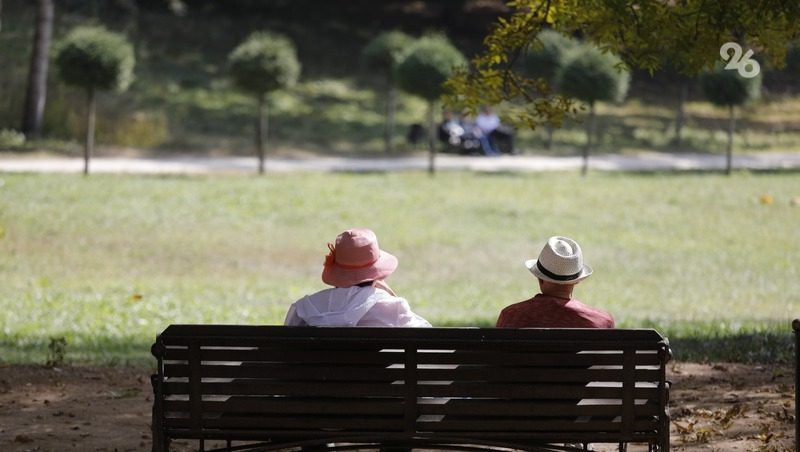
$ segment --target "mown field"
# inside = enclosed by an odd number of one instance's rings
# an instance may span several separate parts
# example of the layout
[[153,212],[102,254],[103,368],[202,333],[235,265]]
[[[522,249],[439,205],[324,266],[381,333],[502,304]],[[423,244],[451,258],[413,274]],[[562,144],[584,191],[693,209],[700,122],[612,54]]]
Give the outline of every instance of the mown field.
[[[99,364],[140,364],[149,362],[148,347],[158,331],[171,322],[280,324],[290,302],[323,287],[319,276],[327,242],[348,227],[370,227],[378,233],[382,247],[400,257],[400,268],[388,281],[417,311],[437,326],[492,326],[501,307],[535,294],[536,282],[521,263],[537,254],[548,235],[561,234],[578,239],[595,274],[576,288],[577,298],[612,312],[621,327],[652,326],[670,336],[677,359],[759,361],[787,360],[791,351],[789,321],[800,313],[800,267],[796,255],[800,236],[800,180],[795,173],[735,173],[731,178],[713,174],[591,174],[586,179],[574,174],[486,174],[462,172],[438,174],[434,179],[422,173],[180,177],[97,175],[0,175],[0,362],[44,362],[66,351],[67,362]],[[65,337],[66,349],[55,341]]]

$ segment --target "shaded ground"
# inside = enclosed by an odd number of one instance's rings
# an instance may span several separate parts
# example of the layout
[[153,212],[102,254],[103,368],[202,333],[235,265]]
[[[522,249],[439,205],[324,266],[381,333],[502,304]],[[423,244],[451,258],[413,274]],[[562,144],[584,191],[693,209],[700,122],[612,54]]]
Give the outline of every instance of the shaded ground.
[[[58,369],[30,366],[0,366],[0,451],[149,451],[151,446],[149,426],[152,399],[148,369],[74,367]],[[794,391],[792,370],[786,367],[752,366],[737,364],[694,364],[674,363],[670,365],[669,378],[674,382],[671,394],[672,433],[672,451],[794,451]],[[178,442],[174,450],[191,450],[187,443]]]

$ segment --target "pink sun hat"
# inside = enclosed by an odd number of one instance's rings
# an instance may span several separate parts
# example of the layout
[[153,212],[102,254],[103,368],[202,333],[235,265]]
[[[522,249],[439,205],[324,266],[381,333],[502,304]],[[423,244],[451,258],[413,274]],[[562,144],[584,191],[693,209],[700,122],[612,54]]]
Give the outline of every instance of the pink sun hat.
[[380,249],[376,235],[372,230],[363,228],[346,230],[336,237],[335,245],[329,243],[328,247],[330,251],[326,257],[322,273],[322,281],[329,285],[337,287],[349,287],[363,282],[381,280],[392,274],[397,267],[398,261],[395,256]]

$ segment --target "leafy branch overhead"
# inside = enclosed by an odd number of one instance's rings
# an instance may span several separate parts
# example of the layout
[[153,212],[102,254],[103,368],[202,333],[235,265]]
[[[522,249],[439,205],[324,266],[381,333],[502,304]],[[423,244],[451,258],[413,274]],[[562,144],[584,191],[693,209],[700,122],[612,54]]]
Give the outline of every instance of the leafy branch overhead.
[[554,94],[547,80],[529,76],[518,70],[525,55],[540,48],[543,44],[536,38],[540,31],[550,28],[591,42],[603,51],[618,54],[625,64],[652,73],[667,65],[684,74],[693,76],[713,67],[720,59],[720,48],[725,42],[734,41],[754,50],[757,57],[779,67],[784,65],[787,50],[793,40],[800,36],[800,3],[795,0],[767,0],[756,2],[749,0],[620,0],[611,2],[604,0],[513,0],[508,3],[513,13],[508,17],[500,18],[484,41],[485,50],[472,60],[470,66],[458,69],[446,84],[445,103],[452,108],[474,112],[483,104],[503,104],[507,119],[517,125],[533,128],[544,123],[559,126],[566,115],[575,113],[578,108],[572,99]]

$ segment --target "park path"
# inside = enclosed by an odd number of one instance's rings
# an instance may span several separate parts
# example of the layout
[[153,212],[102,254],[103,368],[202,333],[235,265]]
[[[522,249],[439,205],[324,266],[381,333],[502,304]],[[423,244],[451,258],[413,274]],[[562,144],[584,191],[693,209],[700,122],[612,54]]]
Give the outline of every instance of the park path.
[[[214,157],[186,155],[175,156],[145,158],[111,157],[97,157],[92,159],[90,169],[94,173],[191,174],[230,173],[251,173],[256,171],[257,161],[255,157],[228,156]],[[266,172],[378,172],[424,170],[428,168],[428,154],[417,154],[412,156],[396,157],[351,157],[269,158],[266,163]],[[694,153],[673,153],[643,152],[629,155],[611,154],[591,156],[589,161],[590,169],[600,171],[659,171],[682,170],[721,170],[725,168],[725,156]],[[485,172],[525,172],[578,170],[582,164],[582,157],[574,156],[561,157],[538,155],[508,156],[492,157],[444,155],[440,154],[436,161],[436,168],[442,171],[463,170]],[[81,158],[55,157],[21,157],[17,156],[0,156],[0,172],[74,173],[83,171],[83,162]],[[733,155],[733,168],[759,170],[800,169],[800,152],[766,152]]]

